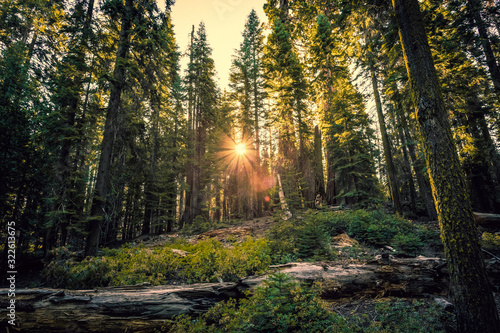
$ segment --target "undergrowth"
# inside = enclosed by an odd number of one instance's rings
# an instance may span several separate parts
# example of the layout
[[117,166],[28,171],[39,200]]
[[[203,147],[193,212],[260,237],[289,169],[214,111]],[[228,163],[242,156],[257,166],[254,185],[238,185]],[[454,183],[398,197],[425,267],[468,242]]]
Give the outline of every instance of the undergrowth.
[[257,288],[251,297],[239,301],[231,300],[219,303],[206,313],[195,319],[185,315],[179,316],[171,325],[165,326],[161,332],[175,333],[258,332],[300,332],[304,333],[331,332],[373,333],[378,332],[386,333],[403,332],[425,333],[430,332],[445,332],[447,327],[453,326],[453,319],[451,315],[435,304],[427,304],[422,301],[412,301],[406,302],[401,300],[380,302],[375,306],[375,315],[371,317],[367,315],[355,315],[344,317],[332,311],[328,310],[325,302],[318,298],[319,291],[299,284],[285,274],[279,273],[269,277],[263,286]]
[[103,249],[103,256],[87,258],[79,263],[71,260],[55,261],[51,262],[42,272],[47,283],[54,287],[63,287],[73,289],[89,288],[124,285],[130,285],[146,282],[156,285],[166,284],[171,281],[186,283],[229,281],[235,281],[243,277],[262,273],[267,269],[271,261],[266,239],[254,239],[249,237],[242,242],[234,241],[229,247],[216,240],[210,239],[193,244],[181,240],[171,244],[153,248],[148,248],[140,245],[136,247],[123,247],[119,249]]
[[336,252],[331,246],[331,238],[342,233],[346,233],[351,237],[369,246],[380,247],[387,245],[391,246],[397,250],[397,254],[404,256],[415,256],[420,254],[425,242],[429,243],[440,244],[439,233],[422,226],[416,225],[405,219],[378,211],[358,210],[354,211],[309,211],[298,217],[287,220],[279,220],[271,229],[268,236],[270,247],[274,262],[283,263],[299,259],[317,260],[336,259]]
[[240,219],[233,219],[228,221],[220,222],[216,222],[210,219],[207,219],[199,215],[194,220],[191,224],[184,226],[179,232],[180,235],[189,236],[203,233],[209,231],[219,229],[228,228],[241,223],[243,221]]
[[[380,247],[387,245],[394,247],[399,255],[414,256],[420,253],[425,242],[440,243],[438,233],[416,225],[405,219],[378,211],[357,210],[336,212],[330,211],[305,211],[302,215],[286,220],[278,219],[265,238],[260,239],[248,238],[242,242],[234,239],[225,244],[213,239],[204,240],[196,244],[191,244],[184,240],[176,240],[166,245],[152,248],[140,245],[135,247],[125,246],[119,249],[104,249],[101,256],[89,258],[79,262],[63,256],[47,265],[42,273],[45,280],[50,286],[74,289],[136,284],[146,282],[156,285],[174,283],[186,283],[232,281],[251,275],[263,273],[267,270],[270,263],[285,263],[297,260],[329,260],[360,259],[364,253],[358,245],[341,249],[332,246],[332,237],[344,233],[368,246]],[[192,228],[204,229],[214,226],[202,225]],[[186,232],[195,232],[191,229]]]

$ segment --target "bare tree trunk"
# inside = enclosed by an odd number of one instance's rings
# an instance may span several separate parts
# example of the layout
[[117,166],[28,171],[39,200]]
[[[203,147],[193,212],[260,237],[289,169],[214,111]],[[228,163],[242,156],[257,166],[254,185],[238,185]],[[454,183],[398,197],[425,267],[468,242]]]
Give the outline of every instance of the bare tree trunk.
[[314,167],[315,195],[320,197],[322,201],[325,196],[326,192],[325,191],[324,170],[323,165],[323,161],[322,142],[321,133],[319,129],[319,126],[315,126],[314,135]]

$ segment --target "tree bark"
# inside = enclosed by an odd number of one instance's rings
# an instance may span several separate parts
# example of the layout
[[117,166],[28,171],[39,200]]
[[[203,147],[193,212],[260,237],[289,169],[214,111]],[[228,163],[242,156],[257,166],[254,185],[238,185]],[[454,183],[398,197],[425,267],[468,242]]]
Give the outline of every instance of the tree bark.
[[400,30],[400,37],[412,91],[412,96],[422,137],[424,141],[424,150],[437,212],[451,280],[451,292],[456,308],[459,332],[498,332],[500,323],[490,284],[483,264],[467,186],[454,143],[438,79],[424,27],[418,0],[392,0]]
[[100,157],[92,206],[85,252],[85,256],[93,256],[97,255],[101,233],[101,223],[106,211],[105,203],[109,188],[112,151],[117,129],[117,121],[121,100],[121,94],[125,80],[125,75],[126,67],[124,62],[128,55],[130,47],[129,39],[132,19],[133,0],[126,0],[125,5],[125,11],[123,15],[113,77],[104,130]]
[[381,134],[384,152],[384,159],[386,164],[387,170],[390,186],[391,198],[395,209],[398,213],[402,214],[402,209],[400,200],[400,196],[397,178],[389,139],[387,132],[385,121],[382,109],[382,105],[378,88],[378,83],[375,71],[373,64],[370,64],[370,72],[376,107],[378,119],[379,126]]
[[424,201],[426,208],[428,216],[431,220],[437,220],[437,214],[430,189],[428,176],[425,175],[423,171],[423,163],[417,157],[415,150],[415,144],[411,143],[413,142],[412,138],[408,129],[408,122],[406,117],[405,110],[400,109],[400,113],[403,133],[404,133],[405,143],[407,145],[410,156],[415,173],[420,194]]
[[319,194],[321,201],[322,201],[326,194],[325,188],[324,173],[323,159],[322,144],[322,140],[321,133],[319,128],[320,127],[316,125],[314,129],[314,159],[313,163],[314,167],[314,182],[315,180],[314,186],[316,198]]

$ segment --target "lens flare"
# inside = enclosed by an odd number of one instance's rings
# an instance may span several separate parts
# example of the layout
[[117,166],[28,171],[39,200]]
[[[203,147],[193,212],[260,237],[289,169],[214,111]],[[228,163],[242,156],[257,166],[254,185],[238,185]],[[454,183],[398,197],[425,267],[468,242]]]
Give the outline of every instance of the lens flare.
[[235,150],[238,155],[244,155],[246,152],[246,145],[244,143],[240,143],[235,145]]

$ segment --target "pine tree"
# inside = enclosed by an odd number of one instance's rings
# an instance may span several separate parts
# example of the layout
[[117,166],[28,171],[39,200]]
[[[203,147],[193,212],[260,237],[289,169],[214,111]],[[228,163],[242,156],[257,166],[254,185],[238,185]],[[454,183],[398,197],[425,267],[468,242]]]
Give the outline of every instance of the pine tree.
[[0,4],[0,16],[2,20],[2,29],[0,35],[0,112],[1,116],[0,125],[1,132],[0,155],[4,162],[0,168],[0,211],[3,221],[16,220],[16,228],[20,233],[17,246],[21,255],[31,242],[39,242],[39,237],[45,233],[44,217],[42,211],[46,206],[46,198],[50,197],[50,180],[53,173],[51,165],[51,151],[48,140],[42,135],[52,126],[52,121],[45,116],[50,113],[51,104],[47,97],[47,92],[51,89],[46,85],[51,68],[46,59],[46,55],[49,51],[57,57],[61,55],[64,50],[65,35],[60,33],[65,14],[63,3],[59,1],[50,2],[35,0],[31,1],[5,1]]
[[[310,133],[306,106],[305,101],[307,94],[303,68],[294,46],[291,33],[292,26],[287,20],[288,5],[285,0],[280,10],[280,15],[285,21],[278,17],[274,18],[271,33],[268,37],[264,51],[263,64],[265,69],[266,85],[270,98],[275,105],[269,121],[277,128],[278,140],[277,172],[282,175],[282,182],[284,186],[285,196],[289,198],[293,208],[299,208],[304,204],[304,197],[307,193],[303,183],[305,175],[310,176],[306,151],[306,141]],[[315,197],[305,199],[312,203]],[[268,10],[270,19],[273,12]]]
[[[89,232],[85,249],[85,256],[96,255],[101,239],[101,230],[110,223],[109,218],[115,215],[116,211],[108,206],[108,200],[112,193],[111,182],[111,174],[113,163],[115,141],[116,135],[120,126],[126,127],[126,125],[120,125],[120,113],[122,101],[122,97],[127,79],[127,64],[130,64],[130,54],[136,50],[140,53],[141,45],[136,45],[133,41],[132,36],[142,37],[149,29],[153,29],[156,25],[149,20],[156,18],[159,11],[155,3],[148,0],[126,0],[124,6],[120,7],[113,6],[111,2],[105,3],[105,8],[111,17],[121,19],[113,73],[111,77],[110,92],[102,143],[99,164],[96,177],[95,189],[88,227]],[[131,66],[128,70],[132,76],[137,73],[137,66]],[[146,41],[154,41],[154,39],[146,39]],[[138,104],[140,99],[133,102]],[[142,49],[143,53],[148,51],[146,50]]]
[[319,15],[309,51],[312,59],[314,72],[317,103],[322,108],[322,123],[329,160],[329,184],[334,181],[335,195],[339,203],[346,204],[368,204],[372,198],[377,196],[377,182],[374,176],[374,164],[370,142],[373,132],[369,127],[369,120],[364,107],[363,97],[354,87],[350,81],[348,69],[337,50],[333,30],[328,18],[324,15]]
[[[443,86],[443,93],[446,103],[452,110],[453,115],[451,124],[458,147],[462,166],[465,170],[472,197],[473,210],[493,212],[500,209],[499,172],[498,156],[488,128],[487,119],[494,115],[493,108],[496,99],[485,89],[489,84],[485,69],[478,66],[473,62],[460,46],[459,41],[461,37],[459,30],[451,24],[454,16],[445,7],[434,4],[429,9],[428,20],[430,44],[435,48],[436,68],[442,80],[448,84]],[[436,30],[442,26],[448,27],[445,29]]]
[[262,172],[260,164],[260,131],[263,115],[263,100],[265,96],[264,83],[261,60],[263,51],[263,39],[262,28],[256,13],[253,9],[247,19],[243,33],[243,40],[237,53],[233,59],[230,77],[230,86],[233,92],[235,99],[238,100],[240,107],[239,115],[241,131],[241,142],[253,142],[252,147],[248,152],[256,155],[251,158],[254,163],[247,180],[253,184],[248,184],[250,190],[242,194],[246,196],[249,206],[244,208],[246,217],[250,218],[254,215],[261,215],[263,195],[257,192],[256,184],[260,182],[260,175]]
[[192,144],[189,158],[188,175],[188,187],[186,197],[186,203],[180,225],[191,224],[195,217],[202,215],[207,203],[204,193],[208,185],[207,164],[208,162],[205,157],[206,153],[207,135],[210,129],[213,125],[217,95],[218,94],[214,79],[215,75],[214,61],[211,57],[211,49],[208,42],[204,23],[201,22],[197,31],[196,35],[192,37],[192,44],[189,51],[190,56],[190,60],[187,71],[188,109],[189,114],[188,123]]
[[81,105],[84,99],[85,84],[89,77],[90,69],[86,63],[89,52],[90,43],[92,38],[92,19],[94,8],[94,0],[80,1],[76,3],[64,29],[70,36],[66,55],[60,61],[55,64],[56,69],[51,83],[53,90],[51,97],[55,107],[53,114],[53,121],[57,122],[56,126],[58,135],[54,141],[55,149],[58,156],[54,166],[56,171],[53,187],[54,196],[50,199],[53,203],[48,218],[52,229],[49,234],[61,233],[61,245],[67,245],[69,229],[75,227],[81,217],[82,206],[84,201],[82,194],[78,191],[81,187],[82,180],[78,167],[82,146],[78,144],[82,139],[83,134],[81,130],[84,125],[85,117],[84,109]]
[[451,278],[450,284],[457,314],[459,332],[496,332],[500,325],[497,310],[483,262],[477,238],[477,234],[465,180],[454,144],[445,106],[422,19],[418,0],[404,1],[394,0],[393,5],[397,16],[408,75],[411,85],[413,102],[424,143],[424,148],[440,225],[442,238]]

